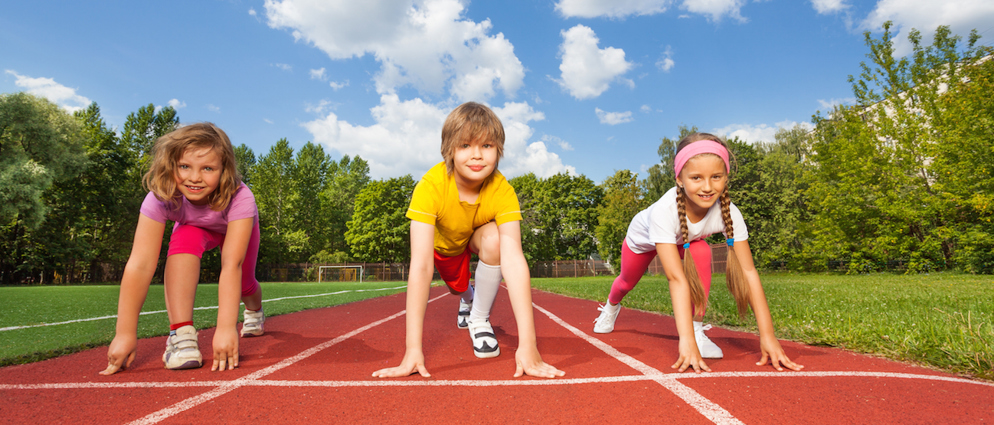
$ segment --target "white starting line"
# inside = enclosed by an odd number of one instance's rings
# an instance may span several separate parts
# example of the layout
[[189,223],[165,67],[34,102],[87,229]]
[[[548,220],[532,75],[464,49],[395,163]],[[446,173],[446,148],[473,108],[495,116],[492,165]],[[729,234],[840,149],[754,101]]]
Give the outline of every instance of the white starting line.
[[[242,387],[322,387],[327,388],[360,387],[467,387],[580,385],[625,382],[654,381],[669,390],[715,424],[743,424],[726,410],[679,381],[687,379],[752,378],[759,377],[772,378],[830,377],[888,378],[942,381],[994,387],[994,383],[990,383],[953,377],[902,373],[841,371],[835,372],[744,372],[664,373],[579,330],[545,309],[533,303],[533,307],[567,330],[642,374],[637,375],[590,378],[517,380],[426,380],[306,381],[265,380],[261,378],[294,364],[356,335],[405,314],[404,310],[313,347],[276,364],[231,381],[149,382],[122,382],[118,383],[96,382],[39,384],[0,384],[0,390],[98,389],[161,388],[188,388],[195,387],[214,388],[207,392],[187,399],[131,423],[136,425],[154,424]],[[428,300],[433,302],[447,295],[447,293]],[[274,301],[293,297],[266,300]]]

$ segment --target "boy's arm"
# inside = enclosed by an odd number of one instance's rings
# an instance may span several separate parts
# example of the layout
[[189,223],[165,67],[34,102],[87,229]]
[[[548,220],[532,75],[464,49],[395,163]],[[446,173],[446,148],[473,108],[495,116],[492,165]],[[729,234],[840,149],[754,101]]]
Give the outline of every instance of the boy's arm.
[[400,366],[382,369],[373,373],[372,377],[399,377],[411,375],[416,372],[425,377],[430,376],[425,366],[422,344],[424,319],[428,301],[431,282],[434,269],[434,242],[435,226],[412,220],[411,225],[411,264],[407,290],[406,313],[406,351]]
[[131,365],[136,355],[138,317],[147,295],[149,286],[157,266],[165,225],[141,214],[136,229],[131,253],[123,274],[119,297],[119,302],[115,337],[108,350],[108,364],[105,370],[100,372],[101,375],[110,375]]
[[758,272],[755,268],[750,248],[747,240],[735,241],[733,249],[749,285],[750,297],[750,303],[756,319],[760,337],[762,357],[756,365],[765,365],[768,358],[778,371],[783,371],[782,365],[796,371],[802,370],[803,366],[795,363],[787,357],[775,336],[772,318]]
[[517,325],[519,338],[519,346],[516,352],[516,371],[513,377],[519,377],[526,373],[531,376],[551,378],[564,376],[565,372],[561,371],[550,365],[543,362],[537,348],[537,340],[535,331],[530,282],[530,273],[522,250],[519,221],[512,221],[497,226],[500,239],[500,257],[501,271],[508,288],[508,292]]
[[238,344],[237,323],[241,294],[242,268],[255,220],[254,216],[229,222],[221,252],[221,269],[218,288],[218,305],[217,326],[213,340],[214,359],[211,370],[231,370],[238,366]]
[[679,337],[679,359],[670,367],[677,368],[681,373],[691,366],[696,373],[703,371],[711,371],[701,356],[694,336],[689,284],[683,271],[683,267],[676,244],[656,243],[656,249],[668,281],[672,304]]

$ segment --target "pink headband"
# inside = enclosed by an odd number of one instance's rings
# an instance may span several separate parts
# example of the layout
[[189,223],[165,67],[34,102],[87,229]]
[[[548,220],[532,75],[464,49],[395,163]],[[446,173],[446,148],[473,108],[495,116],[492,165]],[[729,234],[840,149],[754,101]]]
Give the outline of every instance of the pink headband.
[[724,162],[726,166],[726,173],[730,173],[728,153],[727,149],[720,143],[710,140],[701,140],[689,144],[682,149],[675,157],[674,166],[676,176],[679,176],[682,169],[688,160],[700,154],[707,153],[718,155]]

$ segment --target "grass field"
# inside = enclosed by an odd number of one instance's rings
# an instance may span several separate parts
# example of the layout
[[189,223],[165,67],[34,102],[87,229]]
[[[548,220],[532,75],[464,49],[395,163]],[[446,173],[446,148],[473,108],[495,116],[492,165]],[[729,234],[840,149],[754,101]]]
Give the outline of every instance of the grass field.
[[[779,338],[844,349],[908,361],[963,375],[994,380],[994,286],[991,277],[946,273],[923,275],[876,274],[853,276],[818,274],[793,274],[763,273],[762,278]],[[0,287],[0,366],[30,362],[108,344],[114,336],[114,318],[11,330],[6,328],[111,316],[116,315],[118,286],[98,286]],[[404,282],[382,282],[374,283],[262,283],[264,299],[303,297],[270,301],[264,304],[268,316],[341,304],[403,291]],[[533,286],[538,289],[603,302],[607,297],[613,277],[593,277],[589,278],[533,279]],[[623,302],[624,307],[672,314],[666,278],[647,275]],[[738,318],[721,274],[715,276],[706,322],[756,332],[754,318]],[[142,316],[139,322],[139,338],[165,334],[169,324],[165,312]],[[216,306],[217,285],[203,284],[198,288],[197,307]],[[152,285],[143,311],[164,311],[162,285]],[[216,309],[195,310],[194,319],[198,328],[215,326]],[[359,292],[355,290],[397,288],[381,291]],[[592,309],[590,314],[591,324],[598,312]],[[335,295],[308,296],[346,291]]]
[[[96,285],[92,286],[54,286],[0,287],[0,357],[0,366],[37,361],[108,344],[114,338],[119,285]],[[403,292],[405,282],[349,283],[303,283],[262,283],[264,301],[264,308],[268,316],[342,304],[369,298]],[[152,285],[142,312],[161,312],[140,316],[137,337],[142,338],[167,334],[169,324],[164,305],[163,285]],[[198,329],[213,327],[216,323],[217,284],[200,284],[198,288],[195,308],[206,308],[194,311],[194,321]],[[47,326],[10,329],[6,328],[65,322],[91,318],[102,319]],[[401,289],[375,290],[397,287]],[[272,299],[294,297],[281,300]]]
[[[948,273],[921,275],[872,274],[868,275],[789,274],[763,273],[762,278],[778,337],[814,345],[831,346],[920,364],[958,374],[990,380],[994,379],[994,285],[991,277]],[[547,291],[603,302],[607,299],[613,276],[563,279],[533,279],[533,287]],[[732,298],[724,284],[724,275],[715,275],[706,322],[756,332],[755,320],[751,315],[741,320],[737,315]],[[646,276],[621,304],[628,308],[673,314],[665,277]],[[595,309],[591,314],[591,321],[598,316]],[[619,324],[625,320],[622,311]]]

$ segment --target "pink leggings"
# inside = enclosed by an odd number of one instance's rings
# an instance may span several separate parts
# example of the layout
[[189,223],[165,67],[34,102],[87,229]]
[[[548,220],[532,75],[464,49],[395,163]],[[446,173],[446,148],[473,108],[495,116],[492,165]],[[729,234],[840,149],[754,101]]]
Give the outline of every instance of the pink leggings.
[[[223,247],[225,235],[191,225],[177,224],[170,238],[168,255],[183,253],[196,255],[198,258],[202,258],[203,253],[216,247]],[[242,265],[242,297],[255,294],[261,289],[256,277],[255,273],[260,243],[260,234],[258,220],[256,219]]]
[[[613,282],[608,300],[612,304],[618,304],[635,286],[647,270],[650,263],[657,255],[657,251],[653,250],[640,254],[634,253],[629,247],[627,241],[622,241],[621,271],[618,277]],[[690,243],[690,250],[693,255],[693,259],[705,293],[705,297],[708,296],[711,284],[711,248],[704,240],[695,240]],[[677,248],[682,260],[684,253],[683,246],[678,244]]]

